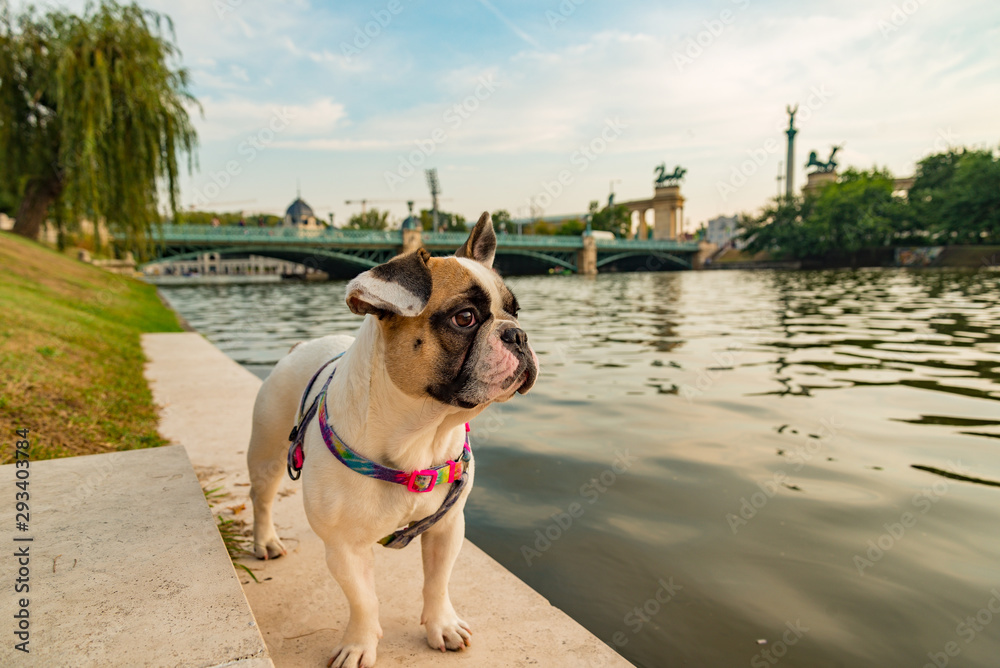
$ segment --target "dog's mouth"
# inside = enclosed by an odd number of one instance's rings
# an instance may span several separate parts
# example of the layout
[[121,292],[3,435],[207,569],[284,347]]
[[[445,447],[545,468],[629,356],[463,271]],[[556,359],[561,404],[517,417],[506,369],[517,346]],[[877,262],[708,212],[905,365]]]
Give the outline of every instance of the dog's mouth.
[[529,347],[530,358],[522,360],[520,368],[513,376],[513,381],[512,385],[516,387],[516,392],[522,394],[527,393],[533,386],[537,377],[538,371],[538,360],[536,355],[533,350]]

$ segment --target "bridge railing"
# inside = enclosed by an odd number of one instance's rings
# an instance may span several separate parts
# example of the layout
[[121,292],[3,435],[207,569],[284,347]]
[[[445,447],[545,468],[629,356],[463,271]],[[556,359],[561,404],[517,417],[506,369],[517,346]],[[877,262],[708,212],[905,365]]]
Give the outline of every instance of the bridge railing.
[[680,251],[689,252],[698,250],[698,243],[672,240],[650,240],[628,239],[597,239],[597,246],[599,251],[627,251],[632,250],[641,251]]
[[[186,225],[162,225],[159,231],[154,231],[154,237],[167,242],[203,243],[208,242],[284,242],[328,245],[333,244],[386,246],[402,246],[402,234],[400,230],[352,230],[336,228],[305,230],[293,227],[257,227]],[[498,238],[498,248],[521,248],[541,250],[577,250],[583,247],[582,236],[555,235],[523,235],[501,234]],[[697,243],[671,240],[596,239],[599,251],[697,251]],[[422,232],[422,243],[429,248],[458,249],[465,241],[468,234],[460,232]]]
[[[501,234],[497,236],[499,248],[521,247],[559,249],[582,249],[582,239],[576,236],[522,235]],[[423,232],[422,237],[422,243],[429,247],[446,247],[457,248],[464,243],[468,235],[460,232]]]
[[158,231],[154,229],[154,238],[160,238],[161,233],[164,241],[202,242],[229,241],[288,241],[325,244],[332,243],[365,243],[402,245],[401,230],[353,230],[336,228],[302,229],[291,227],[254,227],[224,226],[214,227],[202,225],[162,225]]

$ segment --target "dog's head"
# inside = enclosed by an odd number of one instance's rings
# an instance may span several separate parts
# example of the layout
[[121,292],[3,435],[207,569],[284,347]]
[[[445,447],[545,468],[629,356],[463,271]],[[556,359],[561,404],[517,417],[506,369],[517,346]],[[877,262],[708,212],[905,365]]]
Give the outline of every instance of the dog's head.
[[464,245],[452,257],[434,258],[424,248],[398,257],[357,276],[347,285],[346,302],[355,314],[377,316],[386,342],[386,370],[398,388],[413,397],[430,397],[442,403],[468,409],[511,398],[515,392],[526,393],[537,377],[538,360],[517,320],[518,300],[492,268],[497,243],[489,214],[484,212]]

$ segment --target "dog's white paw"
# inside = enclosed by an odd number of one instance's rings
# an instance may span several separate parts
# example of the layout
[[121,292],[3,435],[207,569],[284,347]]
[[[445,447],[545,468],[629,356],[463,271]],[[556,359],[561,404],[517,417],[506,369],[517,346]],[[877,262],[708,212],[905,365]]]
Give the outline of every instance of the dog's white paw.
[[280,557],[287,554],[286,549],[276,535],[270,538],[264,539],[259,542],[255,540],[254,545],[254,550],[255,556],[259,559],[266,560]]
[[456,615],[453,610],[449,612],[434,616],[425,616],[425,626],[428,645],[433,649],[443,651],[450,650],[454,651],[461,650],[470,645],[472,632],[470,626]]
[[377,638],[366,642],[349,642],[346,637],[340,646],[334,650],[333,656],[327,664],[328,668],[373,668],[376,661]]

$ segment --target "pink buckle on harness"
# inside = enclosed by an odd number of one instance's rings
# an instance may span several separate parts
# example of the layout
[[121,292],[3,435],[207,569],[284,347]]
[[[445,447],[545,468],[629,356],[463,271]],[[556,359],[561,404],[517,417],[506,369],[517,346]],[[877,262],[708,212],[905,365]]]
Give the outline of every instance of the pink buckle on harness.
[[[409,491],[417,493],[429,492],[434,489],[437,479],[437,473],[435,470],[427,469],[425,470],[414,470],[410,475],[406,486]],[[427,478],[428,482],[425,487],[417,484],[417,478]]]
[[446,463],[449,467],[449,472],[448,483],[452,483],[461,476],[462,471],[461,469],[461,465],[453,460],[450,460]]

